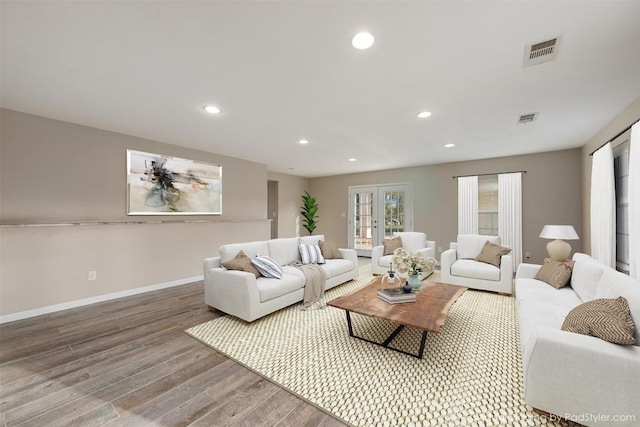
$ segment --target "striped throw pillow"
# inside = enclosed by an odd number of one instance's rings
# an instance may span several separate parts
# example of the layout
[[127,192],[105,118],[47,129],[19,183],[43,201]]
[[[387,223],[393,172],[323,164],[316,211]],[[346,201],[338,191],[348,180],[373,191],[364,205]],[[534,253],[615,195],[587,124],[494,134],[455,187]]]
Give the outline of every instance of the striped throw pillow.
[[299,247],[301,258],[303,264],[324,264],[325,260],[320,249],[318,245],[309,245],[301,243]]
[[252,264],[264,277],[271,278],[281,279],[283,274],[282,268],[278,264],[278,263],[269,257],[265,255],[257,254],[254,258],[250,259]]

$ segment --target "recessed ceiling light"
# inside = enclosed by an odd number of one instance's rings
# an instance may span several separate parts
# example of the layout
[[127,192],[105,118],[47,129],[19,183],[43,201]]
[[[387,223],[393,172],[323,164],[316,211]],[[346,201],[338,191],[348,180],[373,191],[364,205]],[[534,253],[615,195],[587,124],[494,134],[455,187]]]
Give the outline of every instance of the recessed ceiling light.
[[423,111],[418,113],[417,112],[417,117],[420,118],[426,118],[431,116],[432,114],[432,113],[427,111]]
[[221,110],[217,107],[213,105],[208,105],[203,107],[203,109],[207,112],[213,114],[217,114],[221,112]]
[[451,148],[455,146],[455,144],[453,143],[447,143],[449,144],[445,144],[444,147],[447,148]]
[[308,144],[309,142],[310,141],[303,139],[301,139],[297,142],[300,144],[305,145],[303,144]]
[[360,50],[369,48],[373,45],[374,41],[374,37],[370,33],[366,32],[361,32],[357,34],[352,38],[352,44],[355,48]]
[[358,159],[354,158],[349,158],[348,161],[350,162],[354,162]]

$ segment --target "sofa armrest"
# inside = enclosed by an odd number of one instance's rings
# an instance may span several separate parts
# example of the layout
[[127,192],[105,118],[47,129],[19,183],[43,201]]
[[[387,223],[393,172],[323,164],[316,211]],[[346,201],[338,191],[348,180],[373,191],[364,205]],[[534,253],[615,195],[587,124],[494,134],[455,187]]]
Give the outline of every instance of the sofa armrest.
[[435,260],[435,248],[431,247],[425,247],[424,249],[421,249],[417,252],[420,254],[425,258],[434,258]]
[[542,265],[523,263],[521,263],[518,268],[516,274],[516,279],[521,278],[529,278],[533,279]]
[[209,281],[210,279],[210,272],[212,268],[220,268],[221,266],[221,258],[219,257],[211,257],[209,258],[205,258],[203,264],[203,275],[205,283]]
[[378,266],[378,260],[383,256],[384,252],[384,247],[385,246],[381,245],[380,246],[376,246],[372,248],[371,257],[371,261],[372,265]]
[[208,281],[205,281],[205,303],[210,306],[229,314],[234,315],[247,321],[252,321],[259,317],[256,313],[257,306],[260,302],[260,297],[257,285],[256,276],[251,273],[235,270],[229,270],[222,268],[212,268],[210,271],[210,277]]
[[[572,333],[549,327],[537,326],[526,344],[522,357],[523,361],[525,388],[525,402],[534,407],[557,415],[604,414],[634,414],[637,420],[640,416],[637,404],[640,400],[640,389],[637,385],[637,380],[640,376],[640,347],[616,345],[594,337]],[[633,425],[634,421],[629,423],[615,425]]]
[[500,270],[500,276],[501,280],[508,278],[509,281],[513,280],[514,275],[513,264],[513,259],[511,255],[501,255]]
[[350,261],[354,264],[354,267],[357,271],[358,267],[358,258],[356,250],[354,249],[339,248],[340,253],[342,254],[343,258]]

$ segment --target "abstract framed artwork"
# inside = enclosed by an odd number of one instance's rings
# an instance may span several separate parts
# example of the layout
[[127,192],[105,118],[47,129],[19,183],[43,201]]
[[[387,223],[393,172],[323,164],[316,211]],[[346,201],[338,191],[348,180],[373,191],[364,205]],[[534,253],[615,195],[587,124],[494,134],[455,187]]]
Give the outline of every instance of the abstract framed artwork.
[[222,211],[222,169],[220,165],[131,150],[127,150],[127,159],[128,215],[220,215]]

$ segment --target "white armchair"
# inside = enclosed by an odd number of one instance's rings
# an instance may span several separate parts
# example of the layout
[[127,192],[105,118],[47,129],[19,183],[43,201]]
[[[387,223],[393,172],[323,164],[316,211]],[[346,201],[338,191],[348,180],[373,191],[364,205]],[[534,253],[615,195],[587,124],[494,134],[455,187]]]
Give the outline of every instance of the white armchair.
[[500,267],[473,260],[479,254],[486,241],[500,245],[500,237],[471,234],[459,234],[456,242],[452,242],[449,250],[444,251],[441,256],[441,281],[447,283],[475,289],[485,290],[512,295],[513,289],[513,263],[511,255],[502,255]]
[[[435,258],[435,249],[436,245],[435,241],[426,241],[426,233],[418,232],[394,232],[392,237],[400,237],[402,241],[402,247],[408,251],[414,253],[420,253],[426,258]],[[393,255],[384,255],[384,246],[380,245],[372,248],[371,269],[373,274],[385,274],[389,269]],[[428,274],[421,275],[421,279],[426,278]]]

